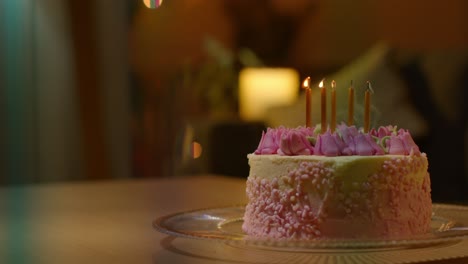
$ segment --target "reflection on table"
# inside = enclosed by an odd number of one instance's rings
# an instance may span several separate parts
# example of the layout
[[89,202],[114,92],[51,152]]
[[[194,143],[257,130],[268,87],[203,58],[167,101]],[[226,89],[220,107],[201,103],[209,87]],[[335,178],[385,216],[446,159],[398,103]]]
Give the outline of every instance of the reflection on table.
[[[430,249],[416,248],[409,253],[396,256],[394,251],[378,252],[366,251],[312,254],[305,254],[300,252],[284,253],[261,250],[254,250],[219,242],[177,238],[168,236],[153,229],[152,222],[156,218],[172,213],[202,208],[227,206],[246,202],[245,192],[245,179],[211,175],[192,177],[170,178],[49,184],[0,188],[0,239],[2,246],[0,253],[0,263],[284,263],[298,263],[315,260],[343,263],[348,260],[359,261],[367,261],[387,259],[387,263],[404,261],[399,256],[424,256],[427,260],[441,252],[458,251],[461,244],[435,247]],[[461,258],[456,260],[423,262],[432,264],[451,263],[468,263],[468,258]],[[461,246],[468,248],[466,240]]]

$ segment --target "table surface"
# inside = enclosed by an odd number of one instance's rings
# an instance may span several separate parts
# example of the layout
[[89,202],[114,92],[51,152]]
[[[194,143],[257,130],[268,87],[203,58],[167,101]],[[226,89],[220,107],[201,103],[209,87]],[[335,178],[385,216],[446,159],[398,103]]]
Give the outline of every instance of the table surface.
[[[176,238],[155,231],[152,226],[152,221],[158,217],[172,213],[200,208],[224,206],[245,203],[245,179],[233,178],[211,175],[187,177],[152,179],[102,181],[47,184],[18,187],[0,187],[0,263],[184,263],[276,263],[289,262],[300,263],[307,260],[303,253],[280,255],[275,255],[267,251],[237,248],[218,242]],[[431,264],[452,263],[468,263],[468,258],[457,259],[422,262]],[[354,259],[365,258],[373,253],[355,253]]]

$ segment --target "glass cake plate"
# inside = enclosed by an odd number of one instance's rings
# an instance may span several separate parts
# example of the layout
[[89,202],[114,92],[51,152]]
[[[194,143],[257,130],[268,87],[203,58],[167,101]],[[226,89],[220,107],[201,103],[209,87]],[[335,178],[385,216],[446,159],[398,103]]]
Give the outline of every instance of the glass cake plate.
[[447,245],[457,243],[468,238],[468,206],[441,204],[433,204],[433,213],[431,225],[431,231],[426,234],[403,239],[381,240],[346,239],[321,239],[304,241],[284,240],[261,240],[250,237],[243,232],[241,228],[243,221],[244,205],[226,207],[203,209],[177,213],[161,217],[153,221],[154,228],[163,233],[177,237],[223,241],[228,244],[238,246],[268,250],[301,252],[305,251],[324,252],[328,250],[389,250]]

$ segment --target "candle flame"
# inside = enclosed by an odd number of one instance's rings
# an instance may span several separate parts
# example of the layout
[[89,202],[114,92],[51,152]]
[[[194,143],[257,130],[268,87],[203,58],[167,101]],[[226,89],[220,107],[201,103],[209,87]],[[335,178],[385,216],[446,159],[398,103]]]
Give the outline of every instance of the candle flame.
[[336,88],[336,84],[335,80],[332,80],[331,85],[331,86],[334,90]]
[[310,87],[310,77],[307,77],[303,82],[303,88],[306,89]]
[[322,79],[318,86],[320,87],[318,88],[323,88],[324,86],[324,80],[326,79]]

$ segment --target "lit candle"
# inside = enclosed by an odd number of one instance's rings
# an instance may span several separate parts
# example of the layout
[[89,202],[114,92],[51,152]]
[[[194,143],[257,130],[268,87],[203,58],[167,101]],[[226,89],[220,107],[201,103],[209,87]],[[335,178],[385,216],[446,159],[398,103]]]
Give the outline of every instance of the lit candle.
[[354,91],[353,82],[351,79],[351,85],[348,90],[348,125],[351,126],[354,124]]
[[331,83],[331,122],[330,127],[332,134],[335,130],[336,124],[336,82],[333,80]]
[[371,95],[373,92],[371,85],[371,84],[368,80],[367,82],[367,88],[365,92],[365,99],[364,126],[364,131],[365,133],[369,132],[370,126],[370,111],[371,99]]
[[302,88],[306,90],[306,127],[311,127],[311,96],[310,81],[310,77],[308,77],[304,80]]
[[324,86],[324,79],[321,79],[323,80],[319,83],[319,87],[321,91],[321,133],[325,133],[325,132],[327,129],[327,123],[326,116],[327,118],[326,103],[326,89]]

